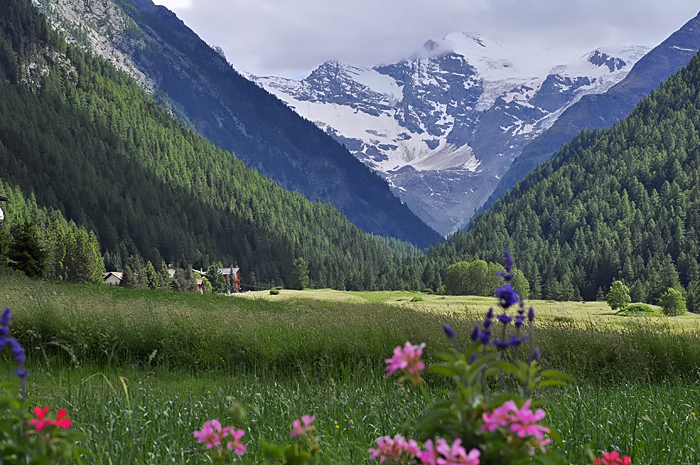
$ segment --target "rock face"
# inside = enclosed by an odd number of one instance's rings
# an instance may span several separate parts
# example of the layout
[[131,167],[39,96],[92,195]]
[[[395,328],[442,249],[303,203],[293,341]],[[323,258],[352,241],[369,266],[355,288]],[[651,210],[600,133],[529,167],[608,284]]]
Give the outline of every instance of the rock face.
[[234,152],[238,158],[287,189],[299,192],[311,200],[328,201],[345,213],[349,220],[366,232],[398,238],[423,247],[442,241],[441,236],[423,222],[393,194],[386,182],[350,154],[344,147],[313,124],[303,119],[282,102],[242,76],[229,64],[220,48],[207,45],[170,11],[147,0],[34,0],[54,27],[69,41],[103,56],[119,68],[129,73],[179,120],[223,149]]
[[440,42],[428,41],[420,52],[401,62],[367,68],[332,62],[323,63],[305,79],[297,81],[274,77],[246,76],[277,96],[302,116],[312,121],[343,144],[360,160],[384,177],[393,189],[426,223],[445,235],[464,225],[495,189],[505,172],[526,144],[553,124],[566,109],[586,95],[603,93],[623,79],[648,48],[631,46],[617,49],[597,49],[575,60],[549,56],[536,50],[509,49],[473,33],[448,34]]

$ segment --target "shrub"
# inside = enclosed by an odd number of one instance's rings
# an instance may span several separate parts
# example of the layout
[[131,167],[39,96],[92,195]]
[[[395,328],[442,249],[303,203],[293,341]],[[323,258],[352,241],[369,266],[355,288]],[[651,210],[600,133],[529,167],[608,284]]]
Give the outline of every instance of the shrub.
[[659,316],[659,312],[649,305],[644,303],[634,303],[628,305],[622,309],[617,312],[618,315],[625,316]]
[[686,311],[686,301],[682,294],[679,290],[672,288],[668,288],[668,289],[661,298],[660,301],[664,315],[671,316],[678,316],[683,315]]
[[278,295],[280,292],[278,288],[274,287],[269,291],[270,295]]

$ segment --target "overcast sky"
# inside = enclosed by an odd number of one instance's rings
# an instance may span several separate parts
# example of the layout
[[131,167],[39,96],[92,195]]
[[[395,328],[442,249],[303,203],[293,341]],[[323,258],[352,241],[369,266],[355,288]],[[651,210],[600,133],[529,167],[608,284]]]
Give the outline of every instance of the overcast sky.
[[207,43],[220,46],[236,69],[256,74],[302,78],[324,61],[334,60],[357,65],[372,66],[382,63],[391,63],[410,56],[428,39],[438,40],[450,32],[476,32],[504,44],[514,42],[531,44],[539,49],[570,48],[572,57],[577,57],[600,46],[613,45],[657,45],[699,13],[700,3],[695,0],[256,0],[153,0],[172,10]]

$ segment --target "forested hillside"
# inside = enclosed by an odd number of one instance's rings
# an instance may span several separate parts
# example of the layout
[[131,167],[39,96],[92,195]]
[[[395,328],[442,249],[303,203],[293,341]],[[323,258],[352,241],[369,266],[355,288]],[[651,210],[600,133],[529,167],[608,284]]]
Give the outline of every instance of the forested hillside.
[[86,50],[105,56],[129,72],[139,77],[159,104],[171,111],[182,123],[203,135],[216,146],[235,153],[238,158],[287,190],[298,192],[313,201],[319,200],[330,202],[345,214],[351,222],[367,232],[408,241],[421,248],[444,241],[440,235],[425,224],[392,194],[386,182],[354,157],[346,149],[311,122],[300,117],[284,103],[240,75],[222,55],[203,41],[168,9],[149,0],[39,0],[39,6],[62,36]]
[[412,246],[364,234],[331,205],[324,202],[309,203],[302,195],[288,192],[248,167],[230,153],[213,146],[202,137],[180,125],[130,78],[99,57],[91,56],[65,44],[28,0],[4,0],[0,13],[0,177],[10,186],[18,186],[25,195],[33,195],[39,205],[56,209],[81,226],[96,232],[104,250],[138,254],[154,263],[184,260],[201,268],[214,261],[238,264],[248,285],[287,284],[294,259],[302,256],[308,263],[312,285],[340,288],[373,288],[398,287],[419,281],[407,258],[418,253]]
[[633,300],[656,303],[669,286],[681,286],[689,290],[693,298],[700,290],[700,58],[696,55],[689,64],[642,101],[627,118],[609,130],[584,131],[547,162],[539,166],[489,210],[475,217],[468,232],[455,234],[448,243],[431,252],[434,258],[442,257],[495,260],[500,257],[504,248],[511,250],[517,264],[529,279],[532,293],[548,299],[594,299],[606,292],[614,279],[621,279],[629,286]]

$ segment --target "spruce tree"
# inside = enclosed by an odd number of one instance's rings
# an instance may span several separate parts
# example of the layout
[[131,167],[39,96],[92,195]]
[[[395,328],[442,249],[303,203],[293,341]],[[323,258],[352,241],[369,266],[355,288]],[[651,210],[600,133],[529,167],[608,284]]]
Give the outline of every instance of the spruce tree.
[[46,261],[48,254],[40,242],[38,230],[32,222],[26,221],[16,227],[13,233],[13,239],[9,246],[8,255],[11,267],[24,273],[31,278],[39,278],[43,277],[46,271]]

